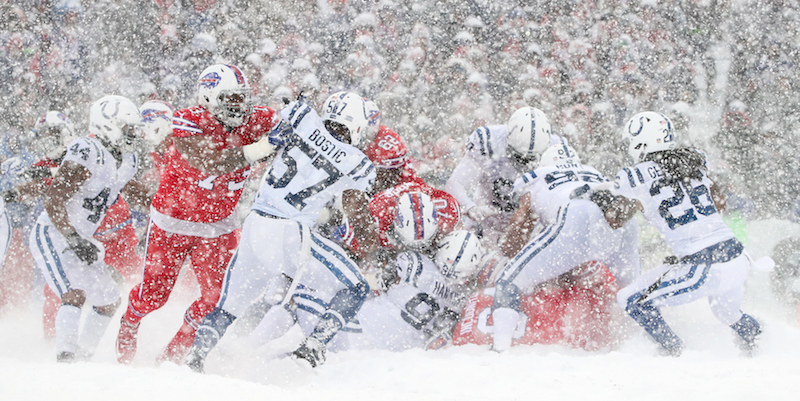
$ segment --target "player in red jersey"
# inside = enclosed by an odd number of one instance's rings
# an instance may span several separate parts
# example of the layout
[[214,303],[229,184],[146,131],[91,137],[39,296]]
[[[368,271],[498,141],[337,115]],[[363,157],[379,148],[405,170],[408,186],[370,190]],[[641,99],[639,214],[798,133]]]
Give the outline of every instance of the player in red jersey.
[[[612,310],[618,289],[612,274],[601,262],[593,261],[583,264],[553,280],[540,284],[532,293],[523,295],[520,304],[521,319],[514,333],[512,345],[557,344],[593,351],[612,347],[614,339],[611,332],[613,317]],[[495,287],[491,284],[485,288],[481,285],[469,299],[461,314],[461,319],[453,330],[452,345],[476,344],[491,345],[493,341],[493,331],[492,310],[494,302]],[[502,260],[489,258],[479,275],[478,281],[483,283],[494,282],[492,277],[503,267],[497,265]]]
[[193,341],[199,321],[214,308],[219,298],[224,271],[238,243],[240,228],[236,207],[252,165],[275,151],[267,135],[277,121],[277,114],[270,108],[249,105],[250,88],[244,76],[236,66],[216,64],[203,71],[198,80],[199,105],[174,112],[172,145],[164,156],[159,186],[152,203],[148,230],[143,281],[132,288],[129,296],[128,309],[122,318],[116,346],[119,363],[131,363],[136,351],[138,328],[143,317],[163,306],[169,297],[184,261],[189,257],[202,294],[186,311],[183,325],[159,357],[159,361],[180,362]]
[[[373,191],[374,195],[369,204],[371,214],[378,223],[380,244],[385,248],[396,248],[396,244],[389,240],[389,235],[396,213],[397,202],[401,195],[411,192],[421,192],[431,197],[436,210],[438,227],[435,239],[440,238],[454,230],[459,225],[461,218],[459,204],[451,195],[444,191],[432,187],[419,177],[407,160],[407,148],[398,134],[380,122],[380,114],[373,102],[367,100],[367,106],[371,111],[370,125],[377,127],[377,132],[365,153],[376,168],[376,181]],[[359,256],[364,256],[353,236],[350,226],[346,224],[341,237],[351,250]]]

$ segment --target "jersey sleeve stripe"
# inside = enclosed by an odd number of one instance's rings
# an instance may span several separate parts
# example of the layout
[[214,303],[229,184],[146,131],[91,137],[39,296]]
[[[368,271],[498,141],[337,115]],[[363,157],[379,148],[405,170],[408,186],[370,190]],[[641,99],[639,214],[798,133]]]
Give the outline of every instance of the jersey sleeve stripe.
[[291,120],[293,120],[292,127],[296,129],[304,117],[311,111],[310,107],[302,103],[298,103],[293,109],[290,113],[289,118]]
[[368,161],[368,157],[364,157],[360,163],[349,173],[348,172],[348,176],[352,176],[353,175],[365,166]]
[[177,117],[173,117],[172,129],[177,130],[181,130],[193,133],[201,133],[203,132],[196,123],[182,118]]
[[477,132],[481,147],[481,155],[485,156],[487,155],[486,144],[486,135],[483,127],[479,128],[478,128]]
[[622,169],[624,170],[627,175],[631,188],[636,187],[637,184],[636,183],[634,180],[632,173],[628,167]]
[[487,150],[488,155],[490,158],[493,157],[493,151],[492,140],[491,131],[486,126],[485,130],[486,134]]
[[96,154],[97,152],[96,164],[103,165],[105,164],[105,153],[103,152],[95,141],[87,141],[94,147]]
[[637,166],[635,169],[635,171],[636,173],[640,183],[643,184],[645,183],[645,179],[641,171]]

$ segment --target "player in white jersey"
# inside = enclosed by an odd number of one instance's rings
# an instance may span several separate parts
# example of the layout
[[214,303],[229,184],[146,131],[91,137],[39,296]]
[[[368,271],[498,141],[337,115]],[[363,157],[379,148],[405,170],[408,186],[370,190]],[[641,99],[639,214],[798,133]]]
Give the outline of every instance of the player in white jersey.
[[[95,136],[75,139],[68,145],[67,152],[44,198],[45,211],[40,215],[30,236],[29,245],[35,259],[51,289],[60,296],[62,304],[56,316],[57,360],[68,363],[78,358],[87,358],[92,355],[120,301],[119,289],[103,260],[103,245],[93,237],[109,207],[123,191],[127,198],[142,204],[148,203],[141,195],[142,187],[132,180],[140,162],[133,151],[142,137],[139,109],[128,99],[118,96],[106,96],[95,102],[90,109],[90,133]],[[87,299],[92,306],[80,334],[81,307]]]
[[[460,314],[468,298],[471,288],[465,285],[465,279],[476,271],[482,252],[475,235],[463,230],[456,230],[445,236],[440,242],[444,244],[459,242],[455,260],[452,256],[449,263],[435,264],[430,258],[421,253],[412,251],[400,253],[394,263],[396,270],[397,280],[381,295],[370,299],[365,303],[358,315],[361,333],[348,335],[350,346],[354,348],[375,348],[397,351],[413,348],[435,349],[444,345],[452,338],[452,330],[460,318]],[[443,274],[444,269],[449,269],[450,277]],[[464,273],[457,274],[456,269]]]
[[565,140],[555,135],[551,135],[551,126],[546,116],[541,110],[531,107],[523,107],[512,114],[506,125],[496,125],[481,127],[475,130],[468,139],[464,156],[452,173],[445,186],[445,190],[452,195],[467,212],[465,221],[467,228],[475,230],[482,236],[482,242],[490,249],[496,249],[498,240],[507,227],[515,207],[512,198],[512,185],[520,173],[534,169],[536,157],[550,145]]
[[360,243],[370,252],[377,248],[377,231],[369,213],[366,194],[374,183],[375,169],[367,157],[359,150],[367,125],[363,98],[355,94],[340,92],[327,98],[322,119],[307,103],[292,102],[281,113],[281,127],[285,142],[275,156],[270,170],[265,176],[251,211],[244,223],[240,244],[227,269],[219,302],[215,310],[204,318],[185,363],[196,371],[202,371],[205,357],[233,321],[244,312],[267,289],[287,301],[298,291],[313,292],[315,304],[320,308],[320,315],[313,331],[293,354],[294,358],[305,359],[314,367],[324,362],[326,345],[343,326],[353,319],[365,300],[370,288],[357,265],[338,244],[311,230],[322,209],[340,197],[345,215],[354,226]]
[[652,111],[636,114],[626,125],[623,135],[629,143],[628,152],[636,164],[621,171],[616,178],[620,196],[615,197],[607,215],[615,225],[630,218],[638,209],[658,229],[676,257],[675,263],[663,265],[648,271],[618,293],[618,302],[634,320],[638,323],[658,342],[665,353],[676,356],[682,352],[682,342],[666,323],[660,313],[659,307],[684,304],[707,296],[712,311],[717,319],[732,328],[739,337],[742,349],[749,353],[754,349],[756,338],[761,331],[759,323],[752,317],[741,312],[745,282],[752,261],[730,228],[726,226],[717,210],[718,190],[708,176],[705,155],[696,149],[678,148],[672,122],[664,115]]
[[[629,284],[639,273],[638,230],[634,222],[619,229],[612,229],[606,221],[600,208],[593,201],[576,198],[594,188],[612,187],[608,179],[595,169],[581,164],[577,154],[569,145],[558,144],[550,147],[541,156],[541,165],[535,170],[522,175],[515,184],[515,193],[520,197],[519,208],[515,213],[502,246],[503,253],[511,258],[498,276],[493,314],[494,324],[494,338],[493,349],[499,352],[505,351],[510,347],[514,330],[519,320],[521,292],[532,290],[538,284],[551,280],[583,263],[596,260],[606,265],[621,285]],[[537,216],[545,226],[541,233],[529,240]]]

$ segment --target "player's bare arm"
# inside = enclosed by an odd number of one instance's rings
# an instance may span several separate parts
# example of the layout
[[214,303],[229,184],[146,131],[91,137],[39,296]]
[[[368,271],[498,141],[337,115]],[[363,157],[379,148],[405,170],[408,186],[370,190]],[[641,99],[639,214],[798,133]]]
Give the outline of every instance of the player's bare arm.
[[76,234],[75,228],[70,224],[66,207],[67,201],[78,192],[81,187],[91,176],[91,172],[85,167],[77,163],[69,161],[65,161],[59,169],[50,186],[45,193],[44,202],[44,207],[54,226],[66,237]]
[[379,233],[376,225],[370,213],[368,204],[369,200],[364,192],[353,190],[345,190],[342,195],[342,204],[344,212],[353,227],[357,241],[362,249],[368,253],[372,253],[380,247],[379,240]]
[[121,193],[124,199],[142,210],[149,210],[150,204],[152,200],[152,197],[147,186],[138,180],[131,180],[122,188]]
[[200,135],[195,136],[183,137],[177,137],[173,138],[173,142],[176,148],[191,166],[209,175],[220,175],[238,170],[249,165],[243,153],[241,148],[217,149],[210,138]]
[[534,225],[535,219],[531,212],[531,196],[527,192],[520,200],[519,205],[510,222],[508,230],[504,238],[501,242],[501,250],[504,255],[508,257],[512,257],[517,254],[528,241]]
[[710,191],[712,199],[717,210],[721,212],[725,210],[727,203],[724,195],[722,191],[719,186],[715,182],[711,186]]
[[640,201],[635,199],[631,199],[617,194],[613,199],[610,206],[604,213],[606,220],[612,228],[617,229],[625,225],[638,211],[642,211],[643,207]]

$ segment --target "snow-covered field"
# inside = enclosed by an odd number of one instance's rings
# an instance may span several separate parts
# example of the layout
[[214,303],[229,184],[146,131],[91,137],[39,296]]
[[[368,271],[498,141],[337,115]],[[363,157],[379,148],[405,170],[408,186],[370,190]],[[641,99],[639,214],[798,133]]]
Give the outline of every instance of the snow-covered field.
[[[768,273],[753,271],[748,283],[745,309],[761,321],[764,327],[758,354],[752,358],[743,357],[734,345],[731,331],[715,321],[705,301],[665,310],[665,316],[685,342],[687,350],[678,358],[658,356],[655,345],[638,328],[623,320],[621,345],[615,351],[596,353],[549,345],[523,346],[499,355],[482,346],[453,347],[437,351],[414,350],[397,353],[378,351],[350,351],[328,355],[327,363],[314,371],[278,355],[294,348],[301,335],[295,330],[272,344],[254,350],[244,337],[236,337],[235,325],[206,362],[206,375],[195,374],[184,367],[169,364],[155,366],[155,358],[179,326],[184,308],[192,301],[190,292],[177,293],[165,307],[142,321],[139,352],[132,367],[117,364],[113,349],[119,319],[115,317],[92,362],[64,365],[55,363],[54,342],[42,339],[40,308],[34,304],[27,310],[4,314],[0,321],[0,400],[215,400],[350,400],[354,399],[397,400],[426,399],[447,400],[463,399],[620,400],[632,399],[653,400],[695,399],[712,400],[798,400],[797,379],[800,375],[800,333],[796,311],[778,304],[769,292]],[[748,249],[757,257],[766,256],[777,241],[790,235],[800,235],[800,226],[782,221],[751,222]]]

